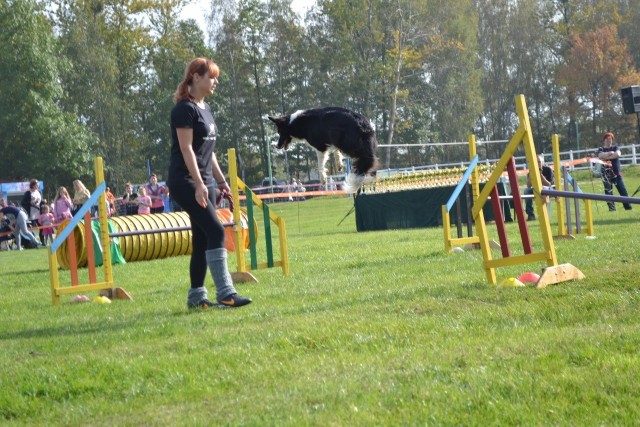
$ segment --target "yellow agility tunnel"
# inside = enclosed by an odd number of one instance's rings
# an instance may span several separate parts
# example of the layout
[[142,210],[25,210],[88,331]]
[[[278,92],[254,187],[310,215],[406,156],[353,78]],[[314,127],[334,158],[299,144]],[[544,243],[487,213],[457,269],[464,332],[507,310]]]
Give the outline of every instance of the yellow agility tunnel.
[[[160,214],[120,216],[109,218],[108,222],[111,245],[112,262],[116,263],[124,261],[128,262],[158,259],[191,254],[191,222],[186,212],[173,212]],[[78,267],[87,267],[87,254],[85,230],[84,226],[81,222],[74,230],[73,237]],[[225,242],[227,250],[231,252],[235,251],[235,235],[233,222],[233,214],[227,209],[216,209],[219,220],[225,225]],[[96,256],[96,264],[100,265],[102,261],[102,248],[100,244],[100,226],[98,221],[92,221],[92,234]],[[67,247],[70,239],[67,239],[56,253],[59,265],[63,268],[68,269],[70,265]],[[248,220],[245,212],[240,212],[240,225],[244,249],[249,248]],[[60,225],[58,232],[62,231],[69,221],[66,221]],[[254,221],[254,229],[257,233],[257,225]]]

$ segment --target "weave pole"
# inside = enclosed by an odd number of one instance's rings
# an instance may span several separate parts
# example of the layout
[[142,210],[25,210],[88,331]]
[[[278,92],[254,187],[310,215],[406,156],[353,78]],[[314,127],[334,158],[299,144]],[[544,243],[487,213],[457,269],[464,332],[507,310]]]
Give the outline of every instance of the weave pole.
[[[571,234],[572,228],[569,224],[571,223],[570,204],[560,197],[556,197],[557,221],[558,225],[556,238],[574,238]],[[554,178],[557,188],[563,180],[571,182],[575,191],[580,192],[576,182],[567,172],[566,177],[564,171],[568,164],[561,164],[560,157],[559,136],[555,133],[552,137],[552,145],[554,172]],[[585,208],[585,212],[586,232],[587,236],[595,236],[594,231],[592,209],[591,200],[585,200],[584,204]],[[576,232],[580,234],[580,217],[577,203],[575,207],[576,213]],[[564,189],[568,190],[567,182]]]

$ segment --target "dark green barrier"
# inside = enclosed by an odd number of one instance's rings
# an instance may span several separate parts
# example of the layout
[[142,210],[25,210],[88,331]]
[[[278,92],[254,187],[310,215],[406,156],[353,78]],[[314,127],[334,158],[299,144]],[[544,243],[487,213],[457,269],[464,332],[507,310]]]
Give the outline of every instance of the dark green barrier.
[[[355,202],[356,226],[358,231],[366,231],[413,228],[438,227],[442,225],[442,219],[441,206],[446,204],[456,186],[442,187],[373,194],[362,193],[356,197]],[[464,191],[460,195],[461,215],[463,222],[467,222],[466,195]],[[483,208],[485,220],[490,221],[494,220],[493,210],[489,202]],[[503,201],[504,220],[508,222],[512,219],[508,201]],[[498,183],[499,194],[504,195],[506,184]],[[455,206],[453,207],[451,218],[455,220]]]

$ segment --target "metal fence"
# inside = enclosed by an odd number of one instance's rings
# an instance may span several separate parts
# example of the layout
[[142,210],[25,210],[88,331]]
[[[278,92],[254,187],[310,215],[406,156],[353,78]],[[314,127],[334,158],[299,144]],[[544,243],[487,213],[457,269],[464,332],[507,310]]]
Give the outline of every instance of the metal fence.
[[[398,174],[402,174],[406,175],[415,172],[460,167],[465,169],[469,166],[470,162],[455,162],[418,166],[403,168],[379,169],[376,175],[381,178],[389,177]],[[634,165],[638,165],[638,151],[640,151],[640,144],[633,144],[631,145],[619,146],[622,155],[620,158],[622,166]],[[592,148],[580,150],[571,150],[560,153],[560,161],[573,163],[576,160],[587,157],[591,157],[595,155],[595,150]],[[517,169],[528,169],[525,156],[514,156]],[[570,170],[580,170],[593,168],[591,164],[587,162],[585,163],[571,166]],[[494,164],[498,162],[499,158],[495,159],[486,159],[481,161],[481,163],[490,164]],[[545,153],[545,161],[550,164],[553,161],[551,153]],[[341,176],[334,176],[334,179],[341,179]]]

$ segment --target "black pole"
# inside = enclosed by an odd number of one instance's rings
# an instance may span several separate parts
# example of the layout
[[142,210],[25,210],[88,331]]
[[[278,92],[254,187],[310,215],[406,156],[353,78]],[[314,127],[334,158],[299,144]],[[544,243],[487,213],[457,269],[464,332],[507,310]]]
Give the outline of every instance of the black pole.
[[456,220],[457,234],[458,238],[462,238],[463,236],[462,224],[461,205],[460,198],[459,196],[456,200],[455,204],[456,208]]

